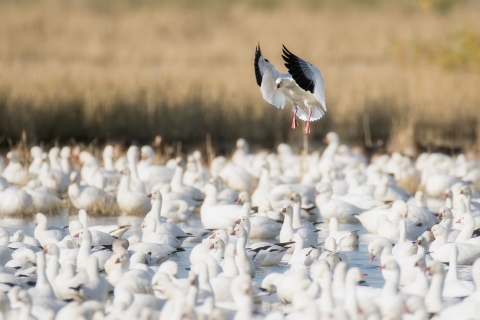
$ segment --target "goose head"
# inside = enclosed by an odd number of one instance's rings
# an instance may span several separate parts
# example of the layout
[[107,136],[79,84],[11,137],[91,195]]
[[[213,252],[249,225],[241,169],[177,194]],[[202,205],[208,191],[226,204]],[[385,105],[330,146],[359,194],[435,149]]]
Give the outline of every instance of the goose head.
[[84,227],[80,221],[76,220],[72,220],[69,224],[68,228],[69,230],[69,232],[72,237],[76,234],[82,229],[84,228]]
[[238,224],[234,227],[234,228],[230,234],[230,235],[234,235],[238,238],[245,237],[247,237],[247,233],[244,227]]
[[296,204],[301,203],[302,199],[300,194],[297,192],[293,192],[290,198],[290,200],[294,202]]
[[225,249],[225,245],[224,241],[220,238],[215,238],[211,244],[209,248],[212,249],[218,250],[222,250]]
[[58,246],[55,244],[51,243],[46,245],[45,246],[43,250],[47,255],[58,256],[60,252]]
[[452,212],[451,211],[448,207],[444,206],[445,207],[441,207],[437,216],[438,219],[449,219],[453,218]]
[[242,226],[247,230],[250,230],[251,228],[251,224],[250,219],[246,216],[242,216],[234,222],[236,223],[234,224],[238,224]]
[[293,207],[289,204],[285,204],[287,205],[284,205],[281,211],[281,213],[285,215],[286,216],[292,217],[293,213]]
[[249,193],[245,191],[244,191],[240,193],[236,202],[244,204],[244,203],[251,202],[251,197]]
[[374,258],[379,254],[387,247],[391,248],[392,244],[390,240],[384,237],[379,237],[373,241],[369,243],[368,247],[368,251],[370,256],[370,262],[373,262]]
[[148,195],[146,196],[151,198],[151,201],[162,201],[162,193],[157,189],[156,189],[151,192],[152,193],[146,194]]

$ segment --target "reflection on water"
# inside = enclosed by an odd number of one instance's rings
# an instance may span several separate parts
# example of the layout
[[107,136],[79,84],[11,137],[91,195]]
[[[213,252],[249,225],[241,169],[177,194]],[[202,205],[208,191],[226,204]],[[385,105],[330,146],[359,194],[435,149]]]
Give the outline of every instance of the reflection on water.
[[[359,238],[359,248],[352,251],[345,252],[349,260],[350,266],[357,267],[361,269],[363,273],[367,275],[365,285],[380,288],[385,283],[379,268],[380,263],[377,257],[371,264],[367,250],[368,244],[377,237],[376,235],[368,234],[361,224],[346,224],[340,226],[340,230],[358,230]],[[141,224],[144,218],[133,216],[98,216],[89,218],[89,222],[90,226],[115,224],[120,225],[130,225],[131,227],[124,235],[124,237],[129,237],[134,235],[141,236]],[[0,226],[6,229],[11,235],[19,229],[23,229],[28,235],[33,236],[33,232],[35,227],[35,217],[27,219],[15,218],[5,218],[0,221]],[[196,243],[189,243],[182,246],[187,250],[171,257],[171,259],[179,264],[178,278],[187,278],[189,270],[189,254]],[[282,273],[289,269],[287,261],[283,261],[279,266],[271,267],[262,267],[258,269],[254,279],[260,285],[262,281],[268,274],[273,272]],[[70,216],[66,213],[47,216],[49,220],[49,225],[60,226],[67,226],[70,220],[77,219],[77,216]],[[464,280],[472,280],[471,271],[471,266],[458,266],[458,277]],[[199,214],[194,214],[186,224],[179,224],[180,227],[185,226],[197,228],[202,228]],[[269,304],[278,302],[275,295],[263,297],[264,304],[261,309],[267,310],[275,307]],[[318,232],[319,238],[319,243],[322,243],[328,235],[329,230],[323,230]]]

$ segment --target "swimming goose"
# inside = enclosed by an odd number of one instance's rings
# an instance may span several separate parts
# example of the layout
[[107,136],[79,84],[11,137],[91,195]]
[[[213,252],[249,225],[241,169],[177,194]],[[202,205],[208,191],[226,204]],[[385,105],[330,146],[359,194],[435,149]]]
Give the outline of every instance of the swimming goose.
[[327,237],[325,240],[325,251],[320,255],[319,260],[325,260],[327,261],[329,265],[331,270],[334,270],[336,266],[339,262],[347,262],[348,264],[348,259],[344,252],[340,252],[342,251],[337,251],[337,245],[335,239],[331,237]]
[[305,242],[303,238],[299,233],[295,233],[290,240],[295,242],[295,248],[293,253],[288,263],[288,264],[292,265],[297,263],[301,263],[307,266],[309,266],[314,262],[319,259],[321,253],[321,249],[319,245],[307,247],[305,246]]
[[358,247],[358,236],[357,231],[350,231],[346,230],[342,231],[339,231],[339,225],[338,221],[336,217],[332,217],[329,222],[329,237],[334,238],[336,242],[339,249],[346,248],[354,248]]
[[256,256],[253,261],[257,261],[257,255],[259,260],[262,255],[262,259],[261,266],[271,266],[279,264],[289,248],[292,243],[293,242],[279,243],[274,244],[266,242],[260,242],[250,243],[250,233],[251,227],[250,220],[247,216],[243,216],[234,222],[238,224],[242,225],[247,233],[247,254]]
[[[288,204],[283,207],[282,212],[284,215],[284,221],[279,235],[279,239],[281,243],[289,242],[292,237],[294,233],[298,233],[302,238],[304,247],[315,246],[318,244],[317,241],[318,237],[317,233],[310,229],[304,228],[303,227],[298,229],[293,228],[293,210],[292,205]],[[286,253],[293,253],[293,248],[290,248]]]
[[181,158],[176,159],[176,165],[175,172],[172,178],[170,183],[172,191],[181,194],[185,195],[192,199],[196,201],[202,201],[204,198],[201,191],[196,188],[189,186],[183,184],[183,177],[185,166],[185,161]]
[[93,186],[84,186],[80,185],[80,177],[74,170],[70,175],[70,185],[68,189],[68,195],[71,202],[73,206],[77,209],[83,209],[88,211],[92,211],[104,209],[109,205],[107,194],[101,189],[97,188]]
[[163,233],[155,233],[156,227],[156,223],[154,219],[150,217],[146,217],[143,222],[141,227],[143,232],[142,241],[148,243],[148,242],[172,246],[172,247],[177,248],[181,246],[183,242],[188,236],[177,236],[169,234]]
[[78,254],[76,263],[77,269],[86,269],[87,265],[88,259],[91,255],[97,256],[98,260],[98,270],[105,270],[105,263],[108,259],[114,252],[108,251],[91,251],[92,243],[92,236],[89,230],[84,228],[80,230],[76,235],[75,233],[75,238],[81,239],[81,245]]
[[91,231],[100,231],[111,235],[118,238],[122,237],[125,232],[129,230],[130,226],[131,225],[103,225],[91,226],[88,222],[88,216],[87,212],[83,209],[80,209],[78,214],[78,218],[81,223],[82,223],[83,227],[88,229]]
[[416,239],[425,231],[425,227],[420,227],[409,225],[407,226],[406,222],[402,219],[390,221],[386,215],[381,215],[377,218],[378,230],[378,234],[391,240],[396,245],[399,241],[401,230],[405,230],[405,239]]
[[180,236],[187,237],[192,235],[186,233],[178,227],[175,223],[167,222],[163,222],[161,219],[162,201],[163,203],[162,195],[159,190],[154,190],[146,196],[151,198],[151,205],[152,203],[151,209],[147,214],[145,218],[149,217],[155,220],[156,224],[156,228],[155,233],[166,233],[175,236]]
[[326,183],[320,183],[316,185],[316,190],[318,194],[316,198],[315,197],[315,202],[320,211],[320,213],[324,219],[328,221],[332,217],[336,217],[339,223],[352,223],[356,220],[354,216],[360,214],[363,210],[348,203],[337,199],[332,199],[332,189],[330,185]]
[[204,228],[209,229],[228,229],[232,227],[235,221],[241,216],[250,216],[251,206],[251,201],[248,201],[247,193],[241,194],[239,195],[239,199],[241,195],[245,201],[242,206],[234,205],[219,205],[211,204],[207,198],[201,208],[200,216]]
[[[283,225],[267,217],[257,215],[252,217],[246,216],[242,216],[238,219],[247,218],[251,226],[251,230],[249,232],[249,237],[252,239],[273,239],[278,235],[281,228]],[[238,199],[244,205],[250,203],[251,207],[251,198],[247,192],[241,192]]]
[[480,246],[475,245],[468,243],[447,243],[447,238],[446,229],[440,225],[436,225],[432,227],[432,233],[435,239],[430,246],[430,255],[436,260],[442,262],[449,262],[451,254],[453,247],[457,247],[458,251],[458,257],[457,261],[458,265],[472,265],[475,260],[480,256]]
[[[91,234],[92,238],[92,245],[95,246],[102,246],[106,248],[111,247],[116,237],[110,235],[106,233],[96,230],[89,230]],[[71,220],[73,221],[70,221],[68,229],[69,229],[70,235],[74,238],[78,237],[78,235],[79,231],[85,228],[80,221],[76,220]]]
[[143,146],[141,149],[141,160],[138,165],[138,173],[140,180],[141,180],[152,186],[158,183],[170,183],[174,174],[174,172],[167,167],[158,165],[154,165],[155,152],[151,146]]
[[146,194],[133,188],[132,187],[132,177],[131,172],[129,168],[125,168],[122,173],[122,178],[119,185],[118,190],[117,201],[119,206],[122,211],[128,214],[139,215],[144,215],[151,210],[151,206],[150,199],[147,198]]
[[401,200],[395,201],[390,209],[382,208],[378,209],[378,208],[363,212],[361,214],[355,215],[355,218],[359,220],[363,227],[370,233],[378,234],[377,218],[382,215],[387,215],[390,221],[394,221],[400,218],[406,218],[408,215],[408,207],[406,203]]
[[43,245],[47,243],[54,242],[59,242],[64,238],[65,234],[65,230],[62,228],[51,227],[49,228],[47,227],[48,221],[45,215],[41,213],[37,213],[36,218],[36,226],[34,232],[34,237]]

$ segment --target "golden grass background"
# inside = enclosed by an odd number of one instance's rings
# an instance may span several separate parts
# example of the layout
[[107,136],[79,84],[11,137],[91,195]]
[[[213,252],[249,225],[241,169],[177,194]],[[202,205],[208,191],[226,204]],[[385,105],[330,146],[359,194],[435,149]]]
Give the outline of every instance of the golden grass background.
[[328,112],[325,118],[312,125],[312,137],[315,141],[333,129],[349,142],[369,140],[388,139],[390,147],[402,150],[415,145],[476,148],[480,134],[480,7],[476,2],[439,0],[403,1],[323,1],[181,1],[85,0],[10,1],[2,0],[0,7],[0,136],[19,140],[24,129],[30,139],[41,141],[75,138],[80,141],[125,139],[147,141],[159,133],[166,140],[194,144],[205,140],[206,133],[210,133],[214,143],[230,142],[241,136],[269,147],[281,141],[302,141],[302,131],[289,129],[292,114],[290,110],[279,111],[264,101],[255,82],[253,63],[255,45],[260,41],[263,53],[281,72],[285,72],[280,53],[284,43],[291,51],[320,68],[325,81]]

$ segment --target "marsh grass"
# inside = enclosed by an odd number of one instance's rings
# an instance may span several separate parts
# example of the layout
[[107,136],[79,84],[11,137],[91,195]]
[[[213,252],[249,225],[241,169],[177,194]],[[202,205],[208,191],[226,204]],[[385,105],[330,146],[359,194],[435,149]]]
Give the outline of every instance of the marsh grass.
[[151,141],[155,135],[161,135],[166,142],[182,141],[182,146],[205,143],[207,133],[217,149],[227,149],[226,145],[241,136],[265,147],[272,147],[281,141],[302,145],[302,130],[290,130],[291,111],[278,111],[263,100],[254,79],[253,66],[254,47],[260,40],[264,55],[281,71],[285,71],[280,55],[281,43],[320,68],[325,79],[328,112],[322,120],[313,124],[313,143],[332,130],[338,131],[346,143],[363,142],[367,123],[372,141],[387,140],[390,148],[398,150],[445,146],[475,149],[479,134],[480,84],[479,13],[466,2],[454,6],[451,1],[407,1],[397,4],[387,1],[231,1],[72,1],[49,0],[41,3],[26,0],[0,2],[0,135],[19,142],[23,132],[31,139],[38,141],[67,141],[72,137],[77,141]]

